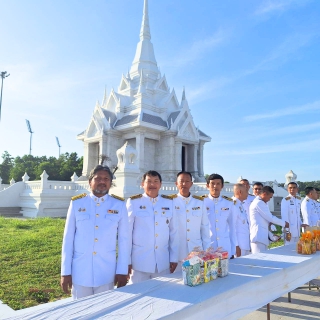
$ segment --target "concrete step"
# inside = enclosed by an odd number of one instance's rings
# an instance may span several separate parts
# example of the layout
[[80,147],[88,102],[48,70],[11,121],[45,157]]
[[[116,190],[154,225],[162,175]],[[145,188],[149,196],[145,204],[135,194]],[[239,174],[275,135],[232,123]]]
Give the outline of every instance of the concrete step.
[[0,207],[0,216],[9,217],[22,217],[23,215],[24,214],[20,213],[21,209],[20,207]]

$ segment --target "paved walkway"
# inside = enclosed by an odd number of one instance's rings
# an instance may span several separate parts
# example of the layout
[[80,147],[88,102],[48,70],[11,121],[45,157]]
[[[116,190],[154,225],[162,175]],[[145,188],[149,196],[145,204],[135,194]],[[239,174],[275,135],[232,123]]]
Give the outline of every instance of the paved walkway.
[[[298,319],[309,320],[320,319],[320,295],[319,291],[315,287],[309,290],[307,286],[300,289],[297,289],[291,293],[291,304],[288,300],[288,295],[284,295],[271,303],[271,320],[287,320]],[[266,320],[267,318],[266,307],[264,307],[240,319],[242,320]]]

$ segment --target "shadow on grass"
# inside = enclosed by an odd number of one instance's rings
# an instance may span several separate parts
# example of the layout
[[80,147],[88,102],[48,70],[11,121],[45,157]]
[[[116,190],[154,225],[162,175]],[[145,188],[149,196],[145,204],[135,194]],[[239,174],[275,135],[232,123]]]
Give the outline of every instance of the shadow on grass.
[[32,226],[23,224],[18,224],[14,227],[17,229],[32,229]]

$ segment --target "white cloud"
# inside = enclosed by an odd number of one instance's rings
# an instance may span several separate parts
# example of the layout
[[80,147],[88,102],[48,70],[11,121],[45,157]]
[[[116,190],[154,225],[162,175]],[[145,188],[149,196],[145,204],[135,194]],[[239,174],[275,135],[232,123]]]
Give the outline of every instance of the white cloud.
[[277,111],[267,113],[252,115],[244,117],[245,122],[246,121],[254,121],[258,120],[265,119],[277,118],[290,115],[295,115],[304,113],[307,111],[319,111],[320,109],[320,100],[314,102],[300,106],[294,107],[290,107],[282,109],[276,110]]
[[308,31],[310,32],[302,32],[291,35],[286,39],[278,46],[273,50],[271,51],[269,55],[254,67],[245,71],[243,75],[248,75],[256,73],[262,70],[274,69],[280,65],[284,64],[290,60],[295,57],[295,53],[300,49],[310,44],[310,43],[314,38],[318,37],[319,33]]
[[191,63],[200,59],[209,51],[223,43],[228,36],[228,31],[220,29],[214,33],[214,34],[203,39],[197,40],[190,45],[189,48],[184,49],[181,53],[172,60],[165,63],[164,67],[172,66],[177,67],[181,67]]
[[247,155],[268,154],[275,153],[296,152],[298,149],[300,153],[304,151],[311,152],[320,152],[320,139],[316,139],[314,140],[305,141],[293,143],[285,143],[281,144],[269,145],[259,146],[255,145],[251,148],[244,149],[240,150],[219,150],[220,157],[222,155],[226,156],[243,155]]
[[308,0],[267,0],[269,1],[264,1],[258,8],[255,12],[255,15],[264,15],[282,12],[288,10],[293,6],[299,6],[304,5],[310,1]]

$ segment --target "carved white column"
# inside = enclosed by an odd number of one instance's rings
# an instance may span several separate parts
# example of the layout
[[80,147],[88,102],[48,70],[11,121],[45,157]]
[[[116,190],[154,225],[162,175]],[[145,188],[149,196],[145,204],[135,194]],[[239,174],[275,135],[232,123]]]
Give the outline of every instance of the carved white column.
[[203,167],[203,156],[204,146],[204,142],[200,142],[199,146],[200,156],[200,162],[198,166],[199,170],[198,174],[199,174],[200,177],[203,177],[204,176]]
[[144,154],[145,150],[144,146],[145,142],[144,130],[135,130],[136,134],[137,132],[136,139],[136,149],[138,153],[138,164],[140,172],[142,172],[145,170],[144,165]]

